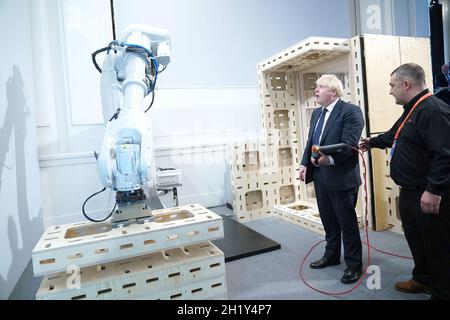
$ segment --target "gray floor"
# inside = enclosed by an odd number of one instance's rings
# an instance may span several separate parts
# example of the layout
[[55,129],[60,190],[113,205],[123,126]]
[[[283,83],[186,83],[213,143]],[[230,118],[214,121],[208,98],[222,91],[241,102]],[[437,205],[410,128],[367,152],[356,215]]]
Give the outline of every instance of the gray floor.
[[[244,223],[248,227],[281,244],[281,249],[233,261],[226,263],[227,292],[229,300],[246,300],[250,299],[263,300],[374,300],[427,300],[430,296],[423,294],[406,294],[395,291],[393,287],[396,281],[408,280],[413,265],[412,260],[394,257],[371,251],[371,264],[380,267],[381,283],[381,289],[368,289],[366,278],[362,281],[360,286],[350,293],[337,296],[333,296],[317,292],[307,287],[300,277],[299,267],[301,261],[312,246],[323,239],[323,236],[289,223],[277,217],[272,217]],[[310,285],[320,290],[330,292],[341,292],[350,290],[353,285],[342,285],[339,280],[345,268],[344,264],[314,271],[308,267],[309,262],[320,258],[323,252],[324,244],[322,243],[312,251],[303,268],[304,277]],[[392,232],[369,232],[369,238],[372,245],[380,249],[402,255],[410,256],[410,252],[403,236]],[[9,299],[29,300],[34,299],[42,278],[34,278],[30,262]],[[210,208],[221,215],[232,215],[232,211],[224,206]],[[364,247],[364,261],[367,262],[367,247]],[[363,240],[366,237],[362,231]]]
[[[381,284],[380,289],[369,289],[367,285],[367,278],[362,281],[359,287],[350,293],[337,296],[333,296],[317,292],[305,285],[300,276],[300,263],[311,247],[325,238],[320,235],[285,221],[277,217],[272,217],[245,223],[246,226],[281,244],[282,249],[226,263],[227,289],[229,299],[238,300],[253,299],[264,300],[268,299],[273,300],[376,300],[426,300],[430,297],[425,294],[406,294],[398,292],[394,288],[395,282],[409,280],[413,264],[412,260],[399,258],[371,251],[371,265],[379,266]],[[324,242],[313,250],[304,265],[303,274],[306,281],[313,287],[323,291],[336,293],[350,290],[353,286],[339,283],[346,265],[334,266],[318,270],[313,270],[308,267],[309,263],[321,257],[324,249]],[[369,232],[369,239],[372,246],[382,250],[406,256],[412,255],[403,236],[392,232]],[[365,266],[367,266],[367,246],[363,249]],[[361,231],[361,236],[365,241],[365,234]]]

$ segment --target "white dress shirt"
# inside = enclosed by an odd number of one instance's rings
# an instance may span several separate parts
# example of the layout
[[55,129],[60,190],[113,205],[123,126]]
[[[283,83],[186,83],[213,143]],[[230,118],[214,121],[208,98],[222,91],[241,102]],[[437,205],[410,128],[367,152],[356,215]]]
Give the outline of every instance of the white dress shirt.
[[[328,106],[325,108],[328,110],[327,113],[325,113],[324,123],[322,129],[319,139],[320,142],[322,138],[323,131],[325,128],[325,127],[330,115],[338,101],[339,101],[339,98],[338,98],[335,100]],[[328,157],[330,161],[330,165],[334,165],[335,164],[334,159],[330,156],[328,156]],[[317,127],[319,121],[317,121],[315,128]]]

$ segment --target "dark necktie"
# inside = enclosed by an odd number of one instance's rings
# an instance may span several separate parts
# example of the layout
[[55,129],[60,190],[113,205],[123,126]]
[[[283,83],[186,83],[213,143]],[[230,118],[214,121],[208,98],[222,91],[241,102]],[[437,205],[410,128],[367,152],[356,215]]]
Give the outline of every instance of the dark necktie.
[[313,135],[312,141],[312,145],[319,145],[319,139],[321,135],[323,129],[326,112],[329,111],[325,108],[322,108],[322,111],[317,125]]

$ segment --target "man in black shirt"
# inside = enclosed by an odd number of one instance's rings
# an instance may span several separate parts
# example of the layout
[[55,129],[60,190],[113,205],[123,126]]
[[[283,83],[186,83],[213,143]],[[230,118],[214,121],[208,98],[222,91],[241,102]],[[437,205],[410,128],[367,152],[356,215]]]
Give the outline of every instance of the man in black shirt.
[[404,112],[389,131],[370,139],[361,139],[360,148],[364,151],[373,148],[391,148],[391,176],[395,183],[400,186],[399,210],[405,236],[413,256],[415,266],[412,271],[412,278],[408,281],[396,283],[395,290],[410,293],[431,293],[432,299],[450,299],[450,109],[445,103],[431,94],[426,87],[424,71],[421,66],[411,63],[402,65],[392,72],[390,80],[390,94],[394,96],[397,104],[403,105]]

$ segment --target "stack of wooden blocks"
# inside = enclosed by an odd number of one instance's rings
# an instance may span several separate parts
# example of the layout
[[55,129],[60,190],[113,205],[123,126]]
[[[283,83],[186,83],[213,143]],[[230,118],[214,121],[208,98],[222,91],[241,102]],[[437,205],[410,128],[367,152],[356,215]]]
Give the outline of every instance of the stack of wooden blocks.
[[382,217],[378,216],[379,221],[379,225],[384,225],[384,228],[391,230],[398,233],[403,233],[403,229],[400,217],[399,206],[399,196],[400,190],[399,188],[390,177],[390,149],[383,150],[372,150],[373,158],[373,166],[380,174],[377,178],[380,180],[384,187],[385,188],[379,188],[378,192],[375,196],[375,199],[378,203],[381,212],[381,208],[385,213]]
[[[298,201],[294,203],[287,205],[278,205],[274,206],[273,210],[273,214],[281,218],[286,221],[297,225],[304,228],[315,232],[321,234],[325,235],[324,227],[321,220],[317,204],[310,201]],[[357,214],[358,224],[360,227],[363,226],[362,216]]]
[[299,158],[301,145],[298,133],[298,119],[296,87],[296,81],[293,73],[276,73],[260,73],[259,78],[261,94],[261,114],[263,126],[264,137],[260,140],[237,143],[231,146],[230,154],[231,172],[231,184],[233,195],[233,208],[236,221],[242,222],[270,216],[274,205],[291,203],[301,199],[301,184],[299,180]]
[[37,293],[36,299],[166,299],[226,299],[225,263],[223,252],[209,241],[224,237],[222,218],[216,214],[199,205],[189,205],[174,208],[151,211],[156,220],[142,224],[134,224],[121,228],[111,228],[111,222],[97,223],[85,222],[49,227],[34,248],[32,257],[35,276],[45,276]]

